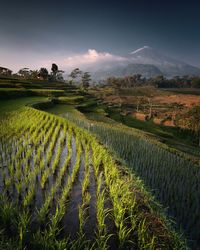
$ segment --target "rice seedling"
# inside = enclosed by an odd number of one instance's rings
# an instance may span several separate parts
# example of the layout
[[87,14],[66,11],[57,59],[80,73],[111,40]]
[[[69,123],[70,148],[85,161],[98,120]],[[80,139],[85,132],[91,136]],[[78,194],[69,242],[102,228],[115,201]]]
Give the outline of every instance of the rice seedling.
[[[110,241],[113,235],[117,238],[116,249],[123,249],[130,246],[136,249],[176,249],[180,246],[186,247],[179,237],[168,224],[167,220],[157,213],[158,209],[150,195],[127,168],[125,175],[106,148],[100,145],[96,138],[87,132],[69,121],[29,107],[25,107],[9,115],[0,122],[0,150],[0,163],[3,164],[6,160],[6,168],[0,168],[0,175],[3,185],[2,190],[6,195],[0,199],[0,228],[5,229],[4,234],[12,239],[11,245],[18,241],[18,248],[37,249],[108,249],[112,243]],[[79,189],[75,192],[80,193],[81,201],[76,207],[79,227],[75,240],[71,238],[69,234],[65,235],[63,223],[67,223],[64,219],[68,212],[68,203],[72,197],[74,187],[78,186],[80,182]],[[154,213],[161,222],[160,227],[171,241],[165,240],[163,236],[151,228],[149,219]],[[93,237],[87,239],[86,234],[87,226],[93,218],[96,227],[93,231]],[[109,216],[114,225],[114,231],[111,235],[106,221]],[[17,201],[11,196],[8,200],[6,191],[19,195]],[[149,208],[145,214],[141,207]],[[109,200],[109,207],[105,206]],[[15,221],[14,227],[11,222]],[[93,186],[91,182],[94,178]],[[89,214],[93,210],[93,215]]]
[[84,227],[86,221],[85,220],[85,215],[84,206],[83,205],[79,205],[78,209],[79,219],[79,231],[81,235],[83,235]]
[[83,116],[75,114],[68,114],[67,118],[96,135],[100,141],[108,147],[109,147],[110,151],[120,159],[127,165],[133,174],[139,176],[143,181],[146,187],[150,188],[152,190],[152,194],[166,207],[168,207],[167,214],[175,218],[179,228],[184,229],[186,235],[187,235],[192,247],[196,248],[199,244],[199,237],[197,231],[200,226],[198,217],[197,215],[200,208],[198,201],[199,199],[199,181],[200,171],[198,165],[188,160],[186,155],[182,154],[178,151],[175,151],[163,144],[153,139],[144,133],[135,129],[127,127],[121,124],[116,123],[115,126],[106,123],[93,121],[92,126],[90,120],[84,119]]
[[19,246],[22,250],[24,248],[26,239],[27,237],[27,235],[29,231],[30,216],[28,212],[27,211],[23,211],[17,218],[17,220],[15,221],[17,229],[18,229]]

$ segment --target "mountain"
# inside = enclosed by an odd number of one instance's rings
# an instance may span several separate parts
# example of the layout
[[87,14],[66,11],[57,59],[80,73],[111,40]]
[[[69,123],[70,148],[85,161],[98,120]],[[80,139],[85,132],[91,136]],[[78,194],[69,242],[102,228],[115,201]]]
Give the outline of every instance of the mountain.
[[164,55],[158,51],[148,46],[145,46],[141,48],[134,51],[130,53],[127,57],[131,62],[131,63],[148,64],[156,66],[166,77],[180,76],[187,75],[200,75],[200,69],[183,62]]
[[183,76],[187,75],[194,76],[200,76],[200,69],[184,62],[177,60],[165,55],[159,51],[148,46],[144,46],[124,56],[114,55],[109,53],[101,52],[100,53],[95,50],[90,50],[85,54],[78,56],[70,58],[69,65],[74,61],[76,62],[76,67],[78,67],[84,71],[89,71],[91,74],[93,79],[97,80],[112,76],[116,76],[121,77],[129,75],[140,74],[144,77],[148,78],[150,77],[154,77],[158,75],[163,75],[168,78],[176,76]]
[[148,77],[154,77],[160,75],[162,75],[162,73],[156,66],[148,64],[141,64],[131,63],[133,64],[121,65],[116,65],[112,67],[104,69],[99,70],[92,73],[92,77],[95,79],[105,79],[105,78],[114,76],[117,77],[122,77],[130,75],[140,74],[144,77],[150,78]]

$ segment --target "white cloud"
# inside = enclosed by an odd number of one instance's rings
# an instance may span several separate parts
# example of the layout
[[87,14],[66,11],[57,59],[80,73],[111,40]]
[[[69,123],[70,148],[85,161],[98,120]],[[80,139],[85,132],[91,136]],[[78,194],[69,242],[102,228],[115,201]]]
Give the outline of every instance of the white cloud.
[[128,60],[124,57],[119,56],[111,54],[107,52],[99,52],[94,49],[88,49],[88,51],[84,53],[80,54],[76,54],[66,57],[64,56],[66,55],[56,55],[51,58],[51,59],[44,60],[39,64],[43,67],[50,69],[52,63],[56,63],[59,67],[61,69],[68,73],[73,69],[75,68],[79,68],[82,70],[86,70],[93,71],[103,68],[109,67],[115,63],[122,63]]
[[63,67],[69,68],[80,67],[80,68],[83,67],[91,66],[94,64],[100,64],[105,62],[116,61],[122,61],[126,59],[124,58],[119,56],[113,55],[109,53],[105,52],[98,52],[94,49],[89,49],[86,53],[82,54],[78,54],[73,56],[71,56],[65,59],[64,62]]

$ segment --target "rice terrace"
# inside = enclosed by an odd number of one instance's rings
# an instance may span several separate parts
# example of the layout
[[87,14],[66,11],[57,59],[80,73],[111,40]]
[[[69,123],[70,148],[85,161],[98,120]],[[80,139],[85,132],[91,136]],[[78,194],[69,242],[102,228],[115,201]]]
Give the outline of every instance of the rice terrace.
[[0,30],[0,250],[200,250],[200,47],[199,18],[200,2],[195,0],[186,1],[132,0],[115,1],[111,0],[58,1],[44,0],[5,0],[1,1]]
[[[1,249],[151,249],[187,249],[187,244],[194,247],[198,245],[199,211],[198,195],[199,185],[199,160],[195,157],[170,147],[153,137],[148,133],[129,127],[110,118],[106,114],[106,105],[98,101],[94,95],[96,88],[86,90],[64,82],[24,81],[2,78],[0,93],[2,97],[0,111],[0,193]],[[9,88],[3,88],[6,82]]]

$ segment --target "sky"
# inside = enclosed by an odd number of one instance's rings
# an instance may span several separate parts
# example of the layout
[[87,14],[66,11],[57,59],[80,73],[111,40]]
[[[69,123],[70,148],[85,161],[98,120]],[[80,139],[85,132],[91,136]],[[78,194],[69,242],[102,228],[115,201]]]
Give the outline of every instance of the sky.
[[199,16],[200,8],[200,1],[194,0],[186,1],[182,0],[170,0],[166,1],[156,0],[118,0],[113,1],[97,0],[76,0],[71,1],[65,0],[50,1],[44,0],[17,0],[1,0],[0,31],[0,66],[4,66],[16,71],[23,67],[28,67],[32,69],[37,69],[41,67],[45,67],[50,68],[53,62],[57,63],[61,69],[67,70],[77,65],[99,60],[103,61],[112,59],[121,60],[122,57],[139,48],[145,46],[149,46],[162,52],[167,55],[177,59],[182,60],[196,66],[200,67],[200,20]]

